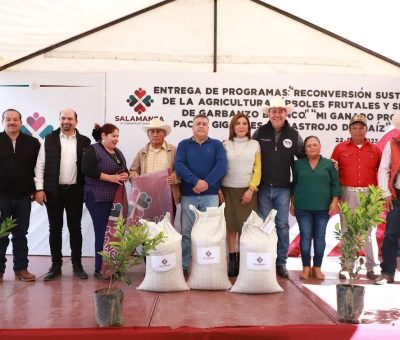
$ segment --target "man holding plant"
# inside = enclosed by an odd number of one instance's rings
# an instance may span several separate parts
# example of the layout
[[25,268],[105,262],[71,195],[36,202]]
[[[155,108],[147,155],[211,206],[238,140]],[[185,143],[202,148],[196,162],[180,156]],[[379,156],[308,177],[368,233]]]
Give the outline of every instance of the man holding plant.
[[[381,157],[381,152],[377,146],[366,139],[367,129],[367,120],[365,116],[360,114],[355,114],[352,118],[349,124],[350,139],[337,145],[332,154],[331,159],[335,162],[338,169],[340,183],[342,187],[342,195],[341,200],[348,203],[350,209],[353,210],[360,204],[357,194],[362,193],[368,196],[369,189],[369,185],[377,185],[377,174]],[[365,240],[364,250],[366,258],[367,279],[373,280],[380,276],[378,254],[378,246],[376,236],[376,226],[369,231]],[[349,279],[349,274],[348,269],[343,266],[339,274],[339,279]],[[342,230],[347,228],[342,213],[340,218]]]

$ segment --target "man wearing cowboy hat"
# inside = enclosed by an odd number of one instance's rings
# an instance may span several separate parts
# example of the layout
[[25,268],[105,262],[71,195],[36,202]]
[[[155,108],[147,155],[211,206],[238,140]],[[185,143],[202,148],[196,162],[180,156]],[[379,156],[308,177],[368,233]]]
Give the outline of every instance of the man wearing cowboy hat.
[[[342,195],[341,200],[348,203],[350,209],[354,209],[360,204],[356,193],[361,192],[366,195],[368,194],[368,185],[378,185],[377,174],[381,158],[381,152],[377,146],[371,143],[366,139],[367,127],[367,120],[365,115],[357,114],[351,118],[349,125],[350,139],[337,145],[334,149],[331,158],[336,162],[339,173],[339,178],[342,188]],[[378,246],[376,236],[376,227],[370,230],[365,241],[364,249],[366,257],[366,261],[367,277],[371,280],[376,279],[379,275]],[[349,279],[349,272],[343,267],[339,273],[339,279]],[[344,218],[340,215],[341,221],[341,227],[345,228]]]
[[252,138],[259,141],[261,149],[262,167],[262,176],[258,194],[258,203],[260,215],[264,219],[268,216],[269,212],[273,209],[277,210],[276,221],[275,219],[278,238],[276,266],[277,274],[284,278],[288,278],[288,272],[286,268],[286,264],[289,244],[289,227],[288,220],[290,196],[291,176],[291,169],[293,165],[295,156],[298,158],[304,156],[303,140],[297,131],[290,126],[286,118],[294,109],[293,104],[287,104],[283,98],[274,96],[271,100],[269,105],[262,108],[264,113],[268,114],[269,122],[256,130]]
[[156,172],[168,168],[171,172],[171,173],[166,180],[168,184],[170,184],[175,203],[177,205],[180,201],[179,179],[174,170],[176,151],[175,146],[166,142],[165,138],[171,131],[171,127],[167,124],[158,118],[153,118],[148,125],[143,128],[149,139],[149,141],[137,154],[130,168],[130,179],[134,179],[141,175]]

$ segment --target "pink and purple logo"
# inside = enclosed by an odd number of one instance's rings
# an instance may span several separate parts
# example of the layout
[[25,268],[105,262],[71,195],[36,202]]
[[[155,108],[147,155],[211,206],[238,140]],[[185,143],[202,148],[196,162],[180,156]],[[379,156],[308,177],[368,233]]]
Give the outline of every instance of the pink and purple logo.
[[44,139],[47,134],[51,133],[54,129],[52,125],[50,125],[46,124],[46,119],[37,112],[34,112],[32,116],[27,117],[26,122],[26,124],[22,125],[21,130],[22,132],[31,136],[40,137],[38,138]]

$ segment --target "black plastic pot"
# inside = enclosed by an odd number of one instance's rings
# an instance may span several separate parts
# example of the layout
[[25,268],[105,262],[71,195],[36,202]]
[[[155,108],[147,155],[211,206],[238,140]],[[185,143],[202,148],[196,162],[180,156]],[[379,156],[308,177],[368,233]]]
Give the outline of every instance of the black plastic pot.
[[361,323],[363,318],[364,310],[364,303],[365,287],[357,285],[341,284],[336,285],[337,299],[337,316],[339,321],[349,323]]
[[94,295],[95,305],[95,313],[96,321],[99,327],[118,327],[122,326],[124,322],[123,305],[123,299],[124,295],[122,290],[117,288],[111,289],[109,293],[107,288],[103,288],[96,291]]

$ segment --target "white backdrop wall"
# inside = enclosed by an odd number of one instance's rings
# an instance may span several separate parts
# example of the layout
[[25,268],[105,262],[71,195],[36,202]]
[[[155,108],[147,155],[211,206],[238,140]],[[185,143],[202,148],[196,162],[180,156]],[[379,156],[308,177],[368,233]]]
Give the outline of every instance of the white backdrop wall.
[[[0,108],[1,112],[9,108],[14,108],[21,112],[23,120],[23,129],[43,142],[43,133],[59,127],[59,112],[66,107],[71,107],[78,113],[78,129],[81,133],[90,137],[94,122],[104,122],[104,110],[105,90],[104,73],[56,73],[2,72],[0,76]],[[48,238],[48,222],[46,208],[33,202],[28,239],[30,254],[41,255],[46,255],[50,253]],[[83,255],[94,255],[94,234],[91,219],[88,211],[84,209],[82,222],[83,242]],[[63,255],[70,255],[69,234],[66,225],[65,215],[64,218],[63,241]],[[11,241],[7,252],[11,252]]]
[[[36,112],[46,119],[46,124],[58,127],[58,113],[65,106],[74,107],[78,113],[78,127],[81,132],[90,136],[94,122],[108,122],[117,125],[120,130],[120,147],[124,153],[129,166],[137,152],[148,140],[142,128],[154,117],[159,117],[172,126],[172,134],[166,139],[175,145],[182,139],[191,136],[190,124],[196,113],[206,113],[210,120],[210,136],[222,140],[227,138],[230,117],[238,111],[248,112],[253,128],[268,121],[260,109],[274,95],[281,95],[296,106],[296,110],[288,119],[299,131],[303,138],[311,134],[316,135],[321,139],[323,156],[329,157],[335,145],[348,137],[347,127],[351,116],[356,113],[366,114],[369,119],[368,138],[377,143],[391,129],[390,118],[393,113],[400,110],[399,78],[380,76],[348,76],[316,74],[308,75],[237,74],[161,73],[113,72],[89,74],[85,73],[0,73],[0,107],[3,112],[6,108],[14,107],[22,112],[24,124],[38,138],[45,126],[35,131],[25,120]],[[32,211],[29,244],[31,254],[48,254],[48,224],[45,209],[34,203]],[[84,238],[83,255],[94,255],[93,231],[90,217],[85,209],[82,223]],[[331,219],[328,229],[327,253],[337,244],[330,230],[337,219]],[[70,254],[66,228],[64,234],[63,251],[65,255]],[[292,219],[291,239],[299,233]]]

